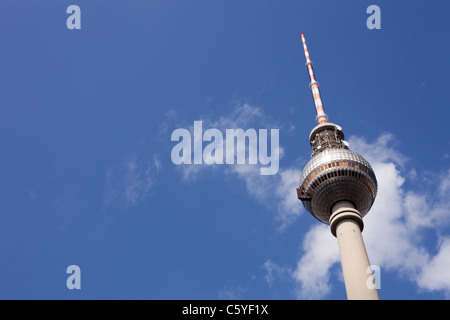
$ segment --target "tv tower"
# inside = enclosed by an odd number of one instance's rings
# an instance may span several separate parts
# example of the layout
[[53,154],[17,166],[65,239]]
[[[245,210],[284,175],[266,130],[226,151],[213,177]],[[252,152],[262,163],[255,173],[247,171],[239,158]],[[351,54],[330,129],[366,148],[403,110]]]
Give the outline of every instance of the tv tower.
[[348,148],[349,144],[344,139],[344,133],[339,125],[328,122],[328,117],[324,112],[323,106],[319,90],[319,85],[314,76],[313,64],[310,59],[304,35],[301,35],[306,61],[306,65],[311,80],[310,85],[313,95],[317,113],[316,120],[319,124],[313,128],[309,136],[309,141],[313,151],[311,158],[302,171],[297,194],[304,206],[315,218],[324,223],[330,225],[331,233],[337,238],[340,254],[347,296],[348,300],[378,300],[379,296],[372,275],[369,261],[361,233],[364,226],[362,218],[367,214],[373,203],[377,193],[377,181],[373,170],[367,160],[357,153]]

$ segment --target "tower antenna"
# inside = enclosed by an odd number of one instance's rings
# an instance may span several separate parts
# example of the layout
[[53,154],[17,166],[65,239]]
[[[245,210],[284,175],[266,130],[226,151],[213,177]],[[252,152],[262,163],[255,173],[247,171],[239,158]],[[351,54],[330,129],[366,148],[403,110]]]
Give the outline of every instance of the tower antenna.
[[319,83],[315,80],[312,61],[310,60],[309,53],[307,48],[304,34],[302,32],[301,36],[306,60],[306,66],[309,72],[310,77],[311,81],[309,85],[312,91],[315,104],[317,113],[316,121],[320,124],[324,123],[328,121],[328,116],[324,112],[323,106],[319,90]]

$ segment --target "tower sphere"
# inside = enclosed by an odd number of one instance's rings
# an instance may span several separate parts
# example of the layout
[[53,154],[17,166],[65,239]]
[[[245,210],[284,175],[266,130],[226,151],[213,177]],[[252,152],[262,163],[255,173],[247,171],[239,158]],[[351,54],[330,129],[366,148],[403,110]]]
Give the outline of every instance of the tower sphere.
[[350,201],[364,218],[375,200],[377,192],[377,181],[373,170],[368,161],[356,152],[348,149],[348,143],[344,140],[344,135],[340,126],[327,122],[318,125],[310,133],[310,143],[314,151],[312,157],[303,170],[300,179],[300,184],[297,189],[298,197],[302,202],[305,208],[315,217],[323,223],[329,224],[332,206],[341,201]]

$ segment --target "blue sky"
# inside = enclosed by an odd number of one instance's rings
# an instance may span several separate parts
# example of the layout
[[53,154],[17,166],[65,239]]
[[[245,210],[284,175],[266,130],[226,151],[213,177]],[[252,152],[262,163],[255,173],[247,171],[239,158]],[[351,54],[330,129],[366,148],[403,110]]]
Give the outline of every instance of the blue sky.
[[[296,198],[295,187],[311,152],[307,135],[315,125],[315,110],[299,34],[304,32],[329,120],[342,126],[352,148],[371,161],[379,181],[379,193],[363,233],[371,262],[381,267],[381,299],[447,299],[450,295],[450,166],[450,141],[446,123],[449,102],[450,46],[447,40],[450,5],[447,1],[394,1],[136,1],[2,1],[0,5],[0,130],[1,142],[0,171],[0,299],[346,299],[336,242],[327,228],[307,213]],[[278,175],[261,177],[258,165],[174,165],[171,159],[171,133],[178,128],[191,129],[195,120],[203,121],[203,128],[279,129],[281,155]],[[74,3],[81,8],[81,30],[68,30],[66,8]],[[373,3],[381,8],[381,30],[368,30],[366,8]],[[81,268],[81,290],[68,290],[66,267],[76,264]]]

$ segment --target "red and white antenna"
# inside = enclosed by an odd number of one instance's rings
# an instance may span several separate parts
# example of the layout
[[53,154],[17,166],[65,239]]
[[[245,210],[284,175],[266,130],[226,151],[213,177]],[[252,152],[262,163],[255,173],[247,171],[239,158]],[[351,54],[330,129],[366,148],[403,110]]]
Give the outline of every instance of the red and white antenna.
[[319,87],[319,83],[315,79],[312,65],[312,61],[310,59],[306,43],[304,34],[302,32],[301,36],[305,55],[306,61],[306,65],[308,69],[311,81],[309,86],[312,91],[316,108],[317,113],[316,120],[319,124],[324,123],[328,121],[328,116],[324,112],[322,101],[320,96]]

